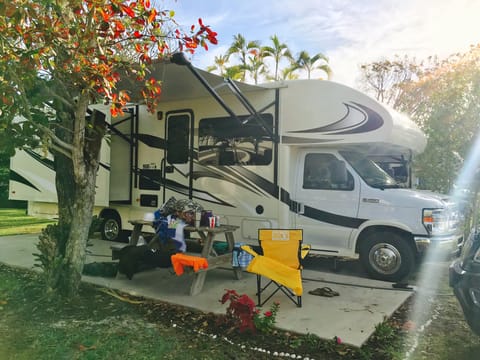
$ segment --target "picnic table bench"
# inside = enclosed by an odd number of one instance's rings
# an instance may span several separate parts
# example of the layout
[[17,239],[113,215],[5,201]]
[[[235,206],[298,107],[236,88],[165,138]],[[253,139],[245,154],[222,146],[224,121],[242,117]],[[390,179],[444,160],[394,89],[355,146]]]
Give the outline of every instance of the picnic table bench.
[[[202,250],[200,254],[194,253],[186,253],[189,255],[202,257],[206,259],[208,263],[208,268],[199,270],[194,274],[194,278],[190,290],[190,295],[195,295],[201,292],[208,271],[220,267],[231,267],[237,280],[242,278],[242,267],[232,267],[232,252],[235,246],[234,231],[240,227],[232,225],[222,225],[212,228],[205,226],[191,226],[187,225],[183,230],[193,233],[197,233],[200,237],[203,244]],[[153,222],[145,220],[131,220],[128,222],[134,226],[130,239],[129,245],[137,245],[139,238],[142,233],[142,229],[144,225],[153,226]],[[225,254],[218,254],[213,247],[214,240],[218,234],[225,234],[225,240],[227,244],[227,250]],[[112,259],[118,259],[118,251],[126,245],[120,244],[111,246],[112,252]]]

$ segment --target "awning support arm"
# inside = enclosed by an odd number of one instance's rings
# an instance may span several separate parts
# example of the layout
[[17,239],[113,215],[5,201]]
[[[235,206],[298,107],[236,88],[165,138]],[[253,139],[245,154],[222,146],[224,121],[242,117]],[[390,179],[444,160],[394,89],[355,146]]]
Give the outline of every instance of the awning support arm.
[[[250,103],[243,95],[240,90],[231,79],[228,78],[225,80],[233,94],[235,95],[242,104],[252,115],[242,122],[232,110],[223,100],[217,92],[203,77],[192,65],[185,57],[183,53],[179,52],[172,55],[171,60],[172,63],[179,65],[187,66],[188,68],[193,74],[202,84],[213,97],[225,110],[229,115],[243,125],[252,118],[255,118],[264,131],[266,131],[273,141],[276,141],[273,131],[269,129],[265,122]],[[271,106],[271,104],[269,104],[265,109]]]

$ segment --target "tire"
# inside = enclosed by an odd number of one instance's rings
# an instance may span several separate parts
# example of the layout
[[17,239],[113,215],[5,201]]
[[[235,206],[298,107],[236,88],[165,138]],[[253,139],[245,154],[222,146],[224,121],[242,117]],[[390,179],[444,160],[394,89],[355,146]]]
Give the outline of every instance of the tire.
[[101,233],[101,237],[103,240],[114,241],[118,241],[121,231],[121,221],[118,215],[114,213],[107,213],[102,215],[103,220],[100,231]]
[[360,259],[365,269],[370,276],[375,279],[386,281],[396,282],[400,281],[409,275],[413,269],[415,264],[415,255],[413,250],[406,238],[396,233],[388,231],[380,231],[368,234],[366,238],[362,239],[359,249]]

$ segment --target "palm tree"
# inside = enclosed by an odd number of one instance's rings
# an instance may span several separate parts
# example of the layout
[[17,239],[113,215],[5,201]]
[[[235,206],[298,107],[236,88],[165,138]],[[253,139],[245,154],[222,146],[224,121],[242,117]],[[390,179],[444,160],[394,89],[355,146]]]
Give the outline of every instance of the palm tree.
[[297,68],[296,64],[291,66],[287,67],[282,69],[281,74],[281,79],[284,80],[294,80],[299,78],[299,75],[294,72]]
[[252,51],[256,50],[260,48],[260,41],[251,41],[247,42],[245,38],[240,34],[234,35],[234,41],[228,50],[227,54],[229,56],[233,54],[237,54],[239,56],[243,73],[241,80],[245,82],[246,71],[248,64],[247,60],[248,55],[252,53]]
[[224,76],[225,78],[229,78],[233,80],[241,80],[242,77],[244,73],[244,70],[243,70],[241,65],[235,65],[226,68]]
[[253,79],[255,84],[258,84],[259,76],[266,73],[267,71],[266,66],[261,55],[259,51],[258,50],[252,52],[252,56],[248,57],[249,61],[245,68],[245,70],[249,71]]
[[[301,51],[296,61],[297,69],[304,69],[307,73],[308,79],[312,78],[311,77],[311,72],[314,70],[321,70],[327,74],[327,78],[329,79],[331,74],[331,69],[328,64],[328,59],[324,54],[318,53],[311,58],[307,51]],[[315,64],[320,61],[322,61],[322,64],[318,65]]]
[[278,39],[277,35],[274,35],[269,38],[272,40],[273,46],[266,46],[262,47],[262,58],[271,57],[274,59],[275,66],[275,70],[273,80],[279,80],[279,65],[282,58],[286,58],[291,61],[293,58],[290,51],[285,43],[280,43],[279,39]]
[[229,55],[219,55],[214,57],[214,65],[208,66],[205,71],[211,72],[216,71],[218,70],[220,75],[224,77],[227,71],[227,64],[229,59]]

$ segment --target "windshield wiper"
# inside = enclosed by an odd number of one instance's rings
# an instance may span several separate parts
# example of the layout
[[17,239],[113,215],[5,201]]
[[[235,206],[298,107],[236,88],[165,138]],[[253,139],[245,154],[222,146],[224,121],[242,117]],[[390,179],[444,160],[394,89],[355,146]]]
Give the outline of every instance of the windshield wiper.
[[400,188],[401,187],[397,184],[393,184],[377,183],[371,183],[370,186],[381,189],[381,190],[388,189]]

